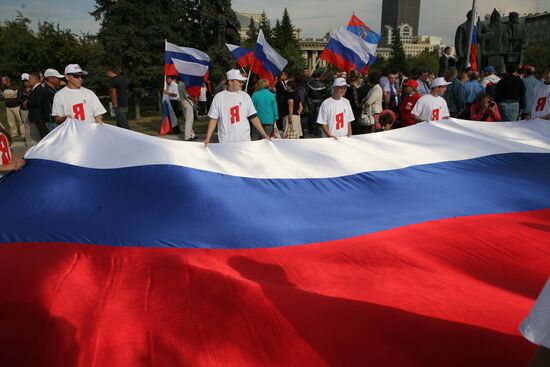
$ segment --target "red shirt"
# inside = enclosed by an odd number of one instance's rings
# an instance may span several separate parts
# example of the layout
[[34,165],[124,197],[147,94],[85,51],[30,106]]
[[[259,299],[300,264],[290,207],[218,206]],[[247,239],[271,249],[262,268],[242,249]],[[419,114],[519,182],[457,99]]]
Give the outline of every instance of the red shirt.
[[474,121],[485,121],[492,122],[501,120],[501,118],[498,107],[495,103],[493,112],[492,114],[488,108],[485,112],[482,112],[481,108],[478,103],[473,103],[470,108],[470,119]]
[[404,96],[400,107],[401,119],[401,126],[410,126],[416,123],[412,115],[412,111],[417,102],[421,95],[415,92],[412,96]]

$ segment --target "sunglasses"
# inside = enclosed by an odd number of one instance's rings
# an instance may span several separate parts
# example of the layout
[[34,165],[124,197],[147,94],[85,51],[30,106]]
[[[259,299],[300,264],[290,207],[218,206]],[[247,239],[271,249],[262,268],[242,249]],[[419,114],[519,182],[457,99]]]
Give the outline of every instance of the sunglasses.
[[73,77],[74,78],[80,79],[84,79],[84,75],[78,74],[67,74]]

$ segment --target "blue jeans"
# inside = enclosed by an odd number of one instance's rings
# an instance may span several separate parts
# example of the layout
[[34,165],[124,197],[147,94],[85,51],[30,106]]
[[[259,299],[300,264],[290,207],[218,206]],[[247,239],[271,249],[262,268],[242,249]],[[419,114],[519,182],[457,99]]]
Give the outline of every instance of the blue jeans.
[[501,115],[501,121],[517,121],[519,118],[519,102],[517,101],[505,101],[498,103],[498,105],[499,111]]
[[115,112],[115,119],[118,127],[121,127],[126,129],[130,129],[128,124],[127,115],[128,111],[128,107],[116,107],[114,108]]

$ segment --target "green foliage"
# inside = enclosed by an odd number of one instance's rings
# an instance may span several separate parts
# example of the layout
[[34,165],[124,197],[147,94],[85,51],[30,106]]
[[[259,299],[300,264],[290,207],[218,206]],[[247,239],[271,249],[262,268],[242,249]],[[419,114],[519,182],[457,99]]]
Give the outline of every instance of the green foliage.
[[107,81],[105,75],[105,70],[101,67],[104,52],[96,37],[88,34],[76,36],[68,29],[61,29],[59,25],[49,22],[38,23],[38,31],[34,32],[30,29],[31,21],[19,14],[15,19],[4,22],[0,27],[0,49],[6,50],[0,54],[0,74],[9,76],[15,81],[19,82],[19,76],[22,72],[43,71],[48,68],[53,68],[63,73],[65,66],[70,63],[77,63],[84,69],[90,72],[89,79],[88,77],[84,85],[100,94],[107,91]]
[[258,28],[257,28],[255,23],[252,18],[250,18],[250,22],[248,27],[248,31],[246,32],[247,38],[244,42],[243,46],[249,49],[249,50],[253,50],[258,36]]
[[288,64],[285,69],[290,75],[301,74],[305,65],[305,61],[302,57],[301,50],[300,52],[298,41],[295,35],[295,28],[292,24],[287,9],[285,8],[283,13],[282,20],[277,19],[275,27],[273,29],[273,40],[271,44],[288,62]]
[[437,72],[439,67],[438,56],[438,51],[436,50],[431,51],[431,52],[426,49],[418,55],[414,57],[408,57],[407,61],[410,71],[416,68],[420,68],[424,67],[427,68],[430,72],[435,73]]
[[388,61],[387,65],[393,73],[394,72],[400,70],[407,73],[408,69],[407,60],[399,34],[397,32],[395,41],[392,47],[392,53]]
[[264,36],[268,43],[272,44],[272,33],[271,24],[265,12],[266,11],[263,11],[260,20],[259,25],[259,29],[263,31]]
[[550,49],[547,44],[541,44],[529,46],[526,51],[524,62],[524,64],[529,65],[535,66],[537,71],[542,71],[544,67],[550,63]]

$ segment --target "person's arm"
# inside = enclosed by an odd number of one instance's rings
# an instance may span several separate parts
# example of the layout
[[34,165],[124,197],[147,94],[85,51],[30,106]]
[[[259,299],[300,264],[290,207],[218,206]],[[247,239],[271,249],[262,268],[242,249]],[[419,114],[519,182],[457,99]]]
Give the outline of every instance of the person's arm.
[[329,130],[327,124],[320,124],[321,128],[322,129],[326,136],[330,138],[331,137],[335,139],[337,139],[338,138],[331,135]]
[[276,98],[273,94],[271,99],[272,103],[272,107],[274,118],[273,124],[274,122],[275,124],[277,120],[278,122],[279,116],[278,106],[277,103]]
[[271,140],[270,138],[265,131],[258,117],[256,116],[254,116],[251,120],[251,122],[253,125],[260,133],[264,139]]
[[12,151],[12,159],[10,163],[5,165],[0,165],[0,172],[5,172],[3,173],[19,170],[26,164],[25,160],[21,158],[16,154]]
[[491,114],[493,118],[494,121],[501,121],[501,117],[499,109],[497,104],[493,102],[492,101],[493,105],[490,108]]
[[117,108],[117,95],[116,88],[111,88],[111,101],[113,109]]
[[347,136],[350,137],[352,136],[352,127],[351,122],[352,121],[348,122],[348,132]]
[[298,113],[298,115],[301,115],[303,111],[303,106],[301,102],[299,102]]
[[206,147],[209,143],[214,130],[217,124],[217,119],[213,119],[211,118],[208,125],[207,130],[206,136],[204,142],[204,146]]
[[415,122],[418,123],[425,121],[424,119],[418,116],[413,114],[414,115],[412,115]]
[[294,105],[294,100],[291,98],[290,97],[287,101],[288,109],[289,112],[288,115],[291,116],[293,115]]
[[103,116],[101,113],[100,115],[94,116],[95,122],[101,124],[103,124]]
[[74,118],[73,117],[72,115],[65,115],[63,116],[53,116],[54,120],[57,124],[59,124],[63,123],[66,119],[70,118]]

